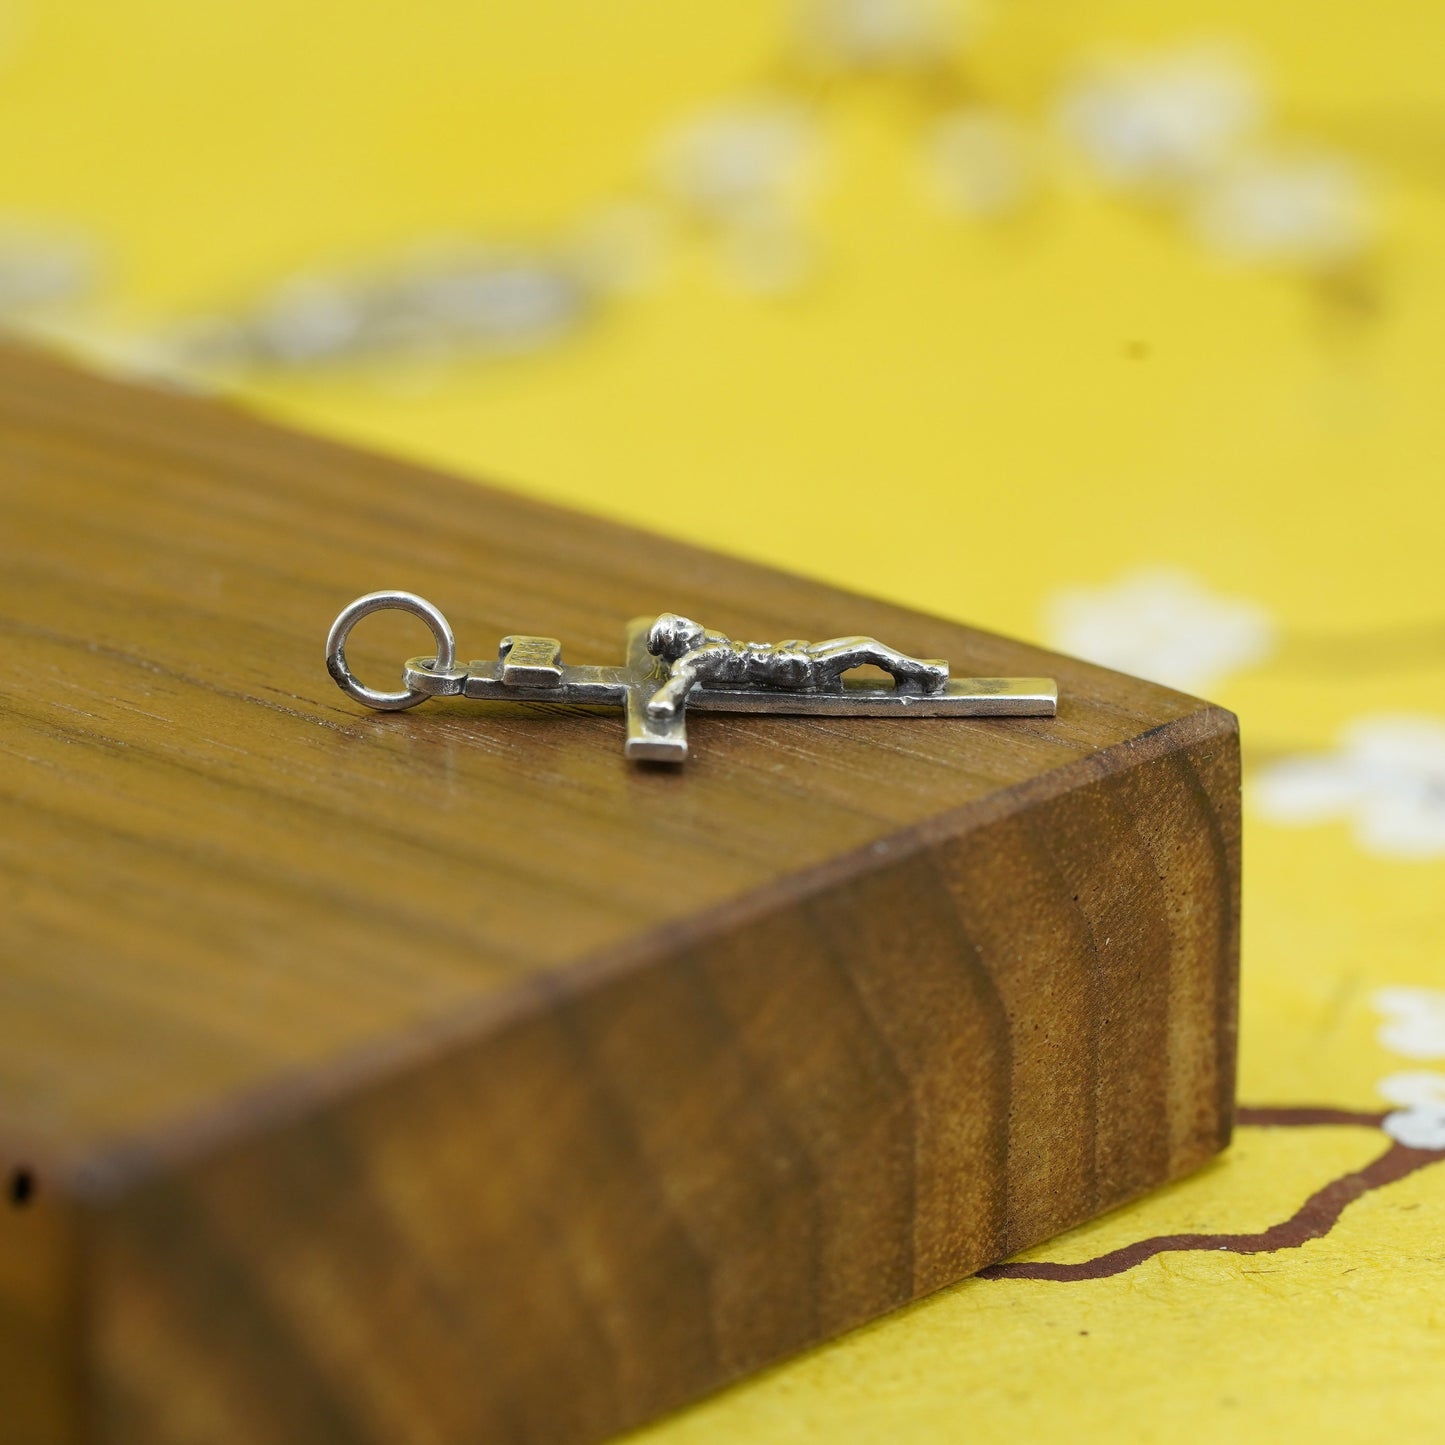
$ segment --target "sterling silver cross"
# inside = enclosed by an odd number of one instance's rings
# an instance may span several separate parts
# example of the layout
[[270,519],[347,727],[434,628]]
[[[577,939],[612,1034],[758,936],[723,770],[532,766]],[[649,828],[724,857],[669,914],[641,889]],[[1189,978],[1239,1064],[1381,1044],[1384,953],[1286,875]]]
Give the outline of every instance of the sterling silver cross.
[[[628,625],[626,662],[620,666],[581,666],[562,663],[560,642],[554,638],[514,635],[502,639],[497,659],[456,665],[453,631],[438,609],[413,593],[389,591],[364,595],[342,611],[328,634],[327,669],[344,692],[373,709],[400,710],[437,696],[461,696],[483,700],[621,707],[626,716],[625,756],[633,760],[680,764],[687,757],[686,710],[803,715],[918,718],[1055,715],[1057,686],[1051,678],[951,678],[943,660],[914,658],[867,637],[845,637],[822,642],[738,643],[675,614],[637,619]],[[412,658],[404,666],[404,690],[386,694],[361,685],[348,666],[344,648],[351,629],[364,615],[393,608],[419,616],[431,628],[437,644],[437,656]],[[867,681],[845,675],[866,662],[891,673],[890,682]]]

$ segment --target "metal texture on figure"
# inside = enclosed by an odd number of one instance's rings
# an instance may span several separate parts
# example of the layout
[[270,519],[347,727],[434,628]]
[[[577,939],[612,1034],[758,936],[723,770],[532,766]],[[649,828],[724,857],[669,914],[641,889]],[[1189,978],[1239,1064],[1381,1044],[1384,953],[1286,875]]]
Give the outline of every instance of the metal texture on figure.
[[[621,707],[626,717],[625,755],[638,762],[681,763],[687,755],[686,715],[691,711],[842,717],[1047,717],[1055,715],[1058,688],[1049,678],[950,678],[947,662],[911,657],[870,637],[852,636],[817,642],[739,643],[675,613],[636,619],[628,626],[626,661],[618,667],[564,663],[561,642],[548,636],[510,635],[502,639],[497,657],[458,664],[451,627],[437,608],[414,594],[389,590],[360,597],[339,614],[327,640],[326,666],[341,689],[359,702],[380,710],[405,710],[431,697],[457,696],[497,702]],[[364,616],[387,608],[409,612],[428,624],[437,643],[435,656],[411,658],[403,667],[403,689],[387,693],[364,686],[351,672],[345,647],[352,627]],[[845,673],[867,663],[889,672],[892,682],[844,678]]]
[[648,711],[654,716],[670,716],[678,710],[694,687],[759,687],[797,692],[840,691],[844,672],[866,664],[875,665],[892,675],[896,689],[939,693],[949,682],[947,662],[913,658],[868,636],[848,636],[817,642],[790,640],[774,643],[738,642],[676,613],[663,613],[648,630],[648,651],[670,664],[669,680],[648,700]]

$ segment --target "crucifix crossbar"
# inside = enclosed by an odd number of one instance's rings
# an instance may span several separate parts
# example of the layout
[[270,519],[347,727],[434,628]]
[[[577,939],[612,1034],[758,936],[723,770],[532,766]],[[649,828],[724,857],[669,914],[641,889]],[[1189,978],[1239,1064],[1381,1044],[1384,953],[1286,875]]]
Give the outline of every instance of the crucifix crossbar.
[[[625,756],[634,761],[681,763],[688,756],[687,711],[902,718],[1054,716],[1057,703],[1057,686],[1052,678],[952,678],[941,660],[911,658],[870,638],[850,637],[819,643],[738,643],[673,614],[635,619],[628,625],[626,661],[621,666],[564,664],[561,641],[549,637],[514,635],[501,639],[498,657],[457,664],[450,626],[437,608],[410,593],[386,592],[361,597],[339,616],[328,641],[327,668],[344,691],[370,706],[394,711],[434,697],[457,696],[489,701],[618,707],[626,718]],[[380,693],[359,684],[345,661],[345,638],[358,618],[381,608],[397,608],[421,617],[431,628],[438,644],[437,656],[412,658],[404,665],[404,692]],[[845,674],[866,662],[892,673],[890,681],[865,680]]]

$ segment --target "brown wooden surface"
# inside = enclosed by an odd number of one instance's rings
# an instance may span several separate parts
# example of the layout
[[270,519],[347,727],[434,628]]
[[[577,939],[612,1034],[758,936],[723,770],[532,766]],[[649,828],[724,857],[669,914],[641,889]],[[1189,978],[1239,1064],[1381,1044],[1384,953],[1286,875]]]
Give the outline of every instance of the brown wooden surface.
[[[9,1399],[0,1439],[138,1445],[593,1440],[917,1296],[1197,1165],[1227,1141],[1232,1109],[1238,877],[1237,740],[1231,715],[1178,694],[968,629],[285,431],[216,404],[108,383],[23,353],[0,352],[0,1152],[12,1198],[0,1218],[0,1349]],[[466,657],[513,629],[563,638],[571,661],[618,661],[626,618],[670,608],[754,637],[871,633],[965,673],[1057,675],[1063,693],[1057,720],[917,721],[695,716],[684,771],[628,767],[617,715],[439,701],[403,715],[368,715],[336,691],[321,663],[324,633],[342,603],[383,585],[420,590],[449,614]],[[364,679],[388,687],[401,657],[425,649],[414,622],[368,619],[352,651]]]

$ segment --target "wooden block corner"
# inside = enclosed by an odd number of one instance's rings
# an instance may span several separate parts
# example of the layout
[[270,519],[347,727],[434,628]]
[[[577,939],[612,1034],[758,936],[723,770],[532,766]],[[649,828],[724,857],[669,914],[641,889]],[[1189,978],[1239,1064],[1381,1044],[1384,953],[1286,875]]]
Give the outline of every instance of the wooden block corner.
[[[1038,649],[282,430],[231,409],[106,382],[21,352],[0,352],[0,845],[10,905],[0,915],[0,1156],[7,1193],[0,1236],[0,1440],[37,1445],[286,1445],[298,1442],[595,1442],[936,1289],[1196,1168],[1226,1145],[1232,1123],[1238,974],[1239,758],[1236,720],[1221,708]],[[515,630],[559,637],[577,660],[612,661],[627,617],[675,609],[751,636],[869,632],[977,675],[1056,675],[1058,718],[919,721],[697,716],[688,768],[667,774],[625,764],[616,717],[440,701],[404,715],[366,716],[334,688],[319,659],[329,618],[357,592],[413,583],[448,611],[464,650]]]

